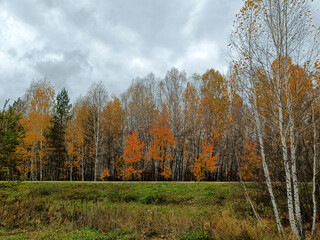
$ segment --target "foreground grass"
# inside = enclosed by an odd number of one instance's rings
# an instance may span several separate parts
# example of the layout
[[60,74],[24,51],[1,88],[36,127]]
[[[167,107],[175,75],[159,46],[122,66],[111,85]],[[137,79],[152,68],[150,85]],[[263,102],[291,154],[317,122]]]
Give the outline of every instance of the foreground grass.
[[[240,184],[230,183],[104,183],[97,184],[90,183],[0,183],[0,238],[5,239],[187,239],[280,239],[274,224],[268,196],[264,189],[253,184],[248,186],[251,195],[257,204],[257,209],[267,225],[266,229],[261,228],[254,217],[251,209],[245,198]],[[290,239],[289,235],[284,238]]]

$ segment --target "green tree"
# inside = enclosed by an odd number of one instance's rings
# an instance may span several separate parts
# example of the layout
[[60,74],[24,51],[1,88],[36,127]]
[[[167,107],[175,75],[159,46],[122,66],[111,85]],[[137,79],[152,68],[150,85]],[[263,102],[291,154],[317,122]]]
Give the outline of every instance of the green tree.
[[6,101],[4,108],[0,112],[0,179],[8,180],[13,179],[17,177],[17,166],[20,160],[21,160],[21,156],[18,154],[17,149],[21,143],[24,136],[23,129],[19,122],[21,117],[20,113],[15,109],[14,105],[10,106],[6,108],[8,101]]
[[70,103],[70,99],[67,90],[63,88],[56,98],[56,107],[51,121],[52,123],[48,136],[49,143],[50,149],[50,163],[51,179],[61,179],[61,172],[59,170],[64,168],[64,162],[66,161],[67,155],[66,132],[69,120],[71,119],[71,110],[72,106]]

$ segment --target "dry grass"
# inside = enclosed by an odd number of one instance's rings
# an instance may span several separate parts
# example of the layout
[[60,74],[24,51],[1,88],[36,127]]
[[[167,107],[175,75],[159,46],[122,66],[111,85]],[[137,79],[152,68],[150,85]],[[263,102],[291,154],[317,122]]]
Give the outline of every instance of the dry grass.
[[[243,196],[240,187],[233,185],[218,186],[210,183],[200,185],[166,184],[162,185],[137,183],[125,186],[120,184],[108,185],[71,185],[58,183],[53,185],[47,184],[23,184],[12,187],[2,187],[2,196],[0,204],[0,223],[2,227],[0,233],[8,239],[63,239],[199,239],[291,239],[291,236],[279,237],[277,233],[267,201],[260,200],[258,209],[266,222],[267,228],[263,229],[259,226]],[[252,195],[259,193],[253,191]]]

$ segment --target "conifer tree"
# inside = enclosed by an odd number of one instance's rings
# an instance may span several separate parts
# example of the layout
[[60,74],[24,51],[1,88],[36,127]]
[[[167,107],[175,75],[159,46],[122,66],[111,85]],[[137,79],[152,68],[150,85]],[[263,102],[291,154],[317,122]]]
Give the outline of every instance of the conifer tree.
[[20,155],[17,151],[18,146],[20,145],[23,137],[24,136],[22,126],[18,123],[21,117],[19,113],[15,110],[14,106],[10,106],[6,108],[8,101],[6,101],[4,108],[0,112],[0,179],[8,180],[16,178],[16,166],[21,159]]
[[71,110],[72,106],[70,103],[70,99],[67,90],[63,88],[56,98],[56,107],[51,121],[52,123],[49,133],[48,138],[50,149],[50,163],[51,179],[59,179],[60,172],[59,169],[62,169],[67,157],[66,140],[66,131],[69,121],[71,117]]

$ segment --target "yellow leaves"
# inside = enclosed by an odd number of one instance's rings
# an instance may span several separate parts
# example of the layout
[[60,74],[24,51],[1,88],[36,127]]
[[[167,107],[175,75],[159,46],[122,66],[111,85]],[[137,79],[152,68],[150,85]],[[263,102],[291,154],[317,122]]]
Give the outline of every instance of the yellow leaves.
[[212,134],[213,128],[219,133],[224,132],[224,127],[228,120],[229,98],[230,94],[228,88],[227,80],[217,71],[211,69],[204,73],[202,77],[203,84],[201,90],[202,97],[199,108],[201,117],[203,120],[203,125],[206,127],[208,134]]
[[83,159],[85,152],[84,153],[85,137],[87,124],[88,114],[87,108],[88,108],[86,101],[78,101],[74,106],[72,110],[73,116],[68,125],[66,130],[67,152],[69,156],[67,161],[67,165],[70,169],[76,166],[79,166],[80,161]]
[[288,97],[290,97],[292,102],[295,102],[299,106],[304,102],[310,92],[312,92],[313,86],[312,81],[312,77],[305,70],[306,67],[302,67],[298,65],[294,65],[290,57],[287,58],[281,57],[280,61],[275,60],[272,64],[272,69],[275,83],[280,83],[283,90],[281,94],[284,100]]
[[103,114],[103,125],[109,136],[115,139],[118,138],[122,134],[122,130],[124,125],[125,114],[123,109],[121,105],[120,99],[116,97],[112,97],[114,98],[110,101],[108,103],[105,107],[102,114]]
[[49,128],[51,124],[51,118],[53,113],[54,107],[54,90],[50,84],[46,81],[42,81],[44,82],[40,82],[38,86],[32,90],[32,97],[30,102],[27,108],[27,114],[23,116],[20,122],[26,132],[26,136],[24,139],[23,146],[24,150],[20,151],[29,157],[25,159],[24,166],[20,165],[19,169],[23,172],[27,171],[28,168],[31,172],[36,170],[35,164],[30,166],[30,160],[32,159],[38,161],[42,165],[43,159],[46,155],[47,148],[45,135]]

